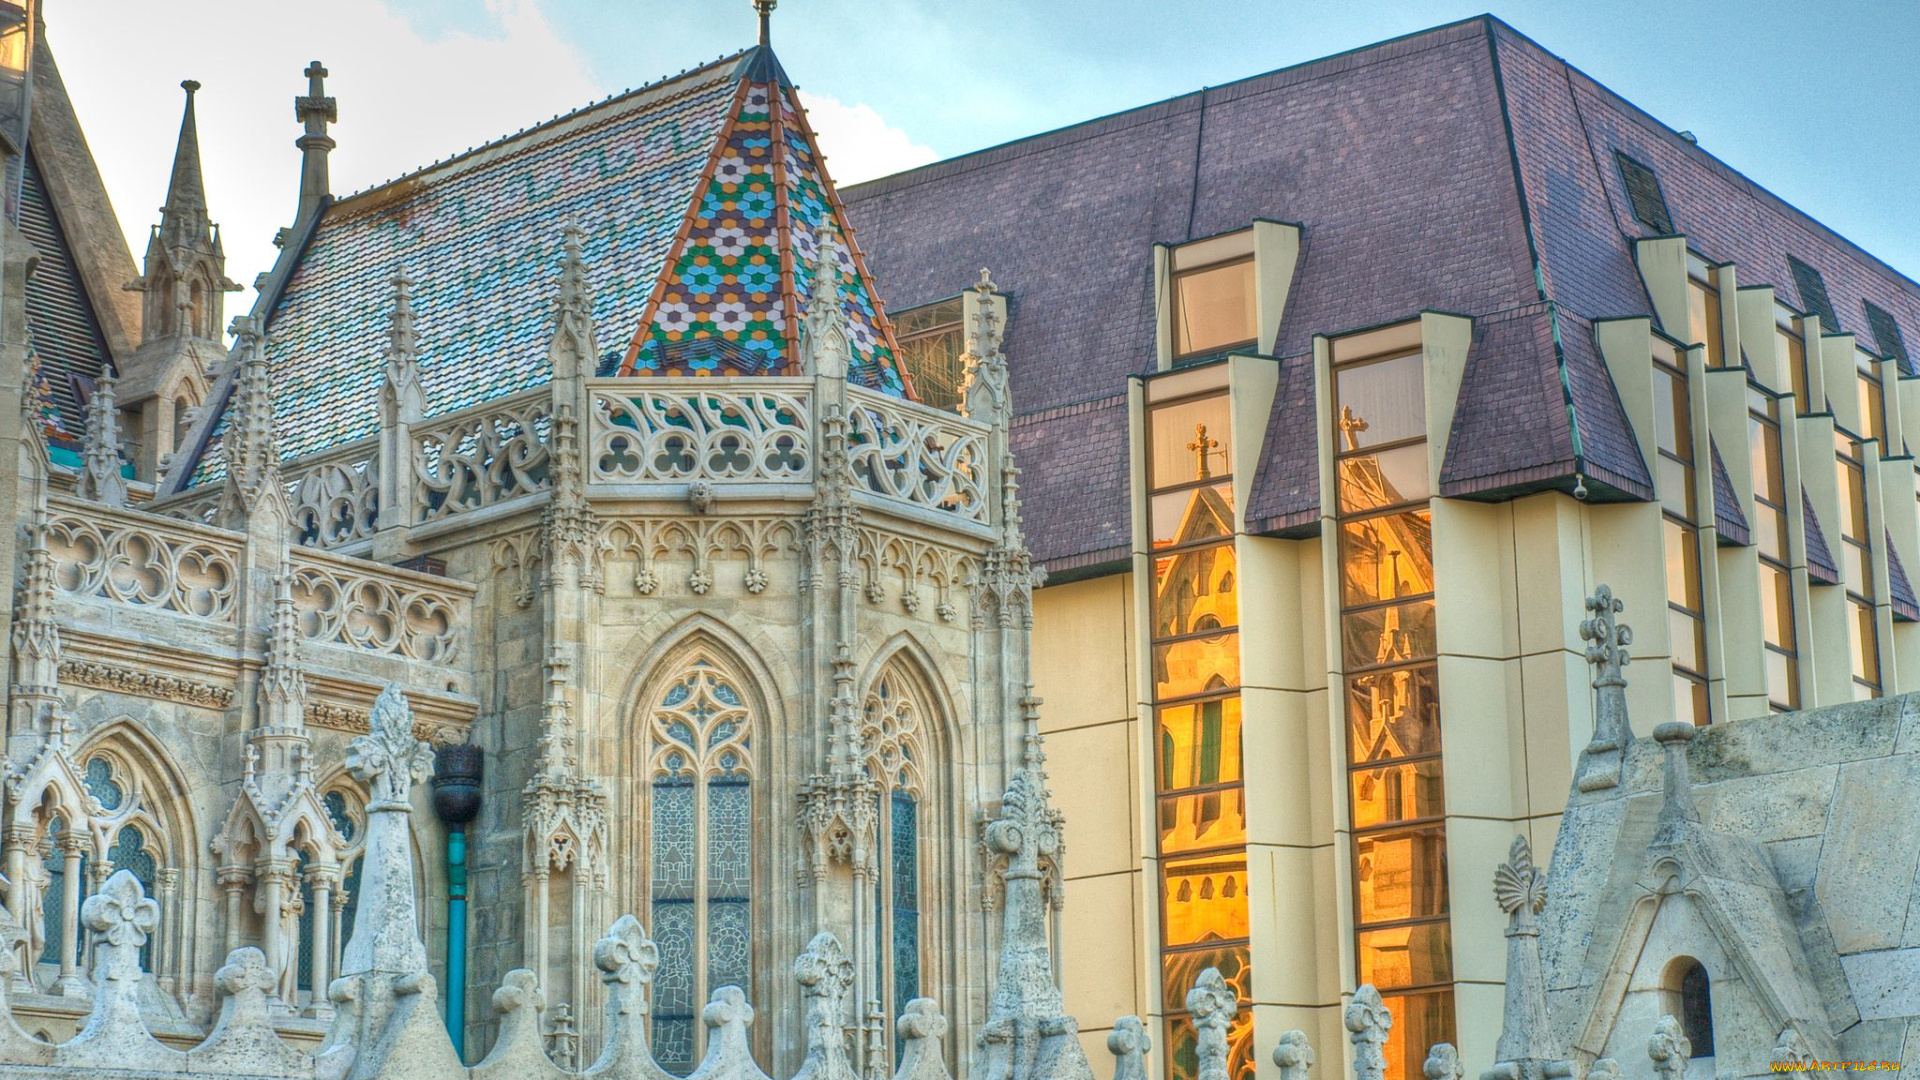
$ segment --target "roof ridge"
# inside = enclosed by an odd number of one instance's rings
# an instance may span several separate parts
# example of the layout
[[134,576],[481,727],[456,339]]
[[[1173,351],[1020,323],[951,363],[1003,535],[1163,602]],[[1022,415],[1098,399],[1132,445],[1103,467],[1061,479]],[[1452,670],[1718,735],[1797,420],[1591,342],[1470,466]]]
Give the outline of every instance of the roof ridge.
[[[484,143],[479,144],[348,194],[336,197],[332,205],[336,209],[352,209],[348,204],[434,171],[458,164],[521,139],[546,133],[591,112],[624,104],[639,96],[731,65],[735,66],[755,52],[754,47],[718,57],[714,60],[660,79],[615,93]],[[692,93],[694,88],[690,87],[684,92]]]

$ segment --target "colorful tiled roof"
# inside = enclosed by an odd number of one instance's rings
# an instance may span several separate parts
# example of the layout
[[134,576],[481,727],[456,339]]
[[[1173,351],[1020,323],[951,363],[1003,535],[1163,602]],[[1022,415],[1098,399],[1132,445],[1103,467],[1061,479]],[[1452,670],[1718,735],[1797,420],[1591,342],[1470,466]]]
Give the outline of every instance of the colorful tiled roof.
[[823,240],[830,245],[840,279],[838,292],[851,329],[849,375],[864,385],[903,396],[909,392],[895,359],[897,348],[808,125],[792,89],[769,54],[751,63],[736,92],[724,133],[718,139],[672,253],[624,358],[623,374],[730,375],[802,374],[799,339]]
[[[267,322],[280,450],[289,459],[374,433],[392,273],[404,268],[413,275],[423,388],[430,417],[540,385],[551,375],[545,360],[564,224],[581,227],[598,325],[623,328],[600,361],[604,372],[619,362],[626,328],[638,325],[733,103],[748,53],[727,57],[336,202],[326,209]],[[222,474],[217,428],[194,478],[200,483]]]

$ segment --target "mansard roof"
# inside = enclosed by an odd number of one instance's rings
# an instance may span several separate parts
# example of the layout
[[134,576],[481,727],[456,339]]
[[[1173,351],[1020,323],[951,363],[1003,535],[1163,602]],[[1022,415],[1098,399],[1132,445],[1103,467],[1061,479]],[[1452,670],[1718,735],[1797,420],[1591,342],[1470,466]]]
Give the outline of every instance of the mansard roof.
[[[1129,549],[1125,376],[1154,370],[1156,329],[1151,247],[1244,228],[1257,218],[1300,223],[1304,242],[1275,353],[1283,362],[1282,382],[1248,508],[1249,527],[1281,533],[1310,524],[1320,504],[1312,450],[1314,393],[1291,367],[1311,352],[1311,339],[1445,310],[1475,317],[1475,331],[1440,486],[1445,495],[1492,499],[1542,488],[1570,489],[1579,473],[1597,498],[1650,498],[1651,480],[1592,334],[1594,319],[1654,315],[1637,273],[1632,243],[1653,233],[1634,219],[1615,150],[1654,167],[1671,208],[1672,223],[1706,259],[1740,264],[1740,285],[1772,284],[1787,304],[1802,308],[1787,256],[1820,268],[1844,330],[1867,330],[1870,302],[1912,333],[1920,324],[1920,287],[1762,188],[1496,19],[1482,17],[1190,94],[849,188],[843,194],[895,311],[949,297],[986,265],[1012,297],[1005,342],[1016,409],[1016,446],[1045,447],[1050,456],[1092,439],[1116,451],[1118,468],[1098,461],[1055,486],[1033,468],[1023,489],[1035,511],[1034,555],[1052,571],[1121,563]],[[1069,209],[1054,194],[1073,191]]]
[[[324,205],[267,316],[268,350],[281,455],[293,459],[376,431],[390,276],[402,268],[413,276],[422,384],[430,417],[541,385],[551,377],[545,358],[565,224],[581,227],[596,325],[613,330],[597,366],[600,374],[797,374],[797,336],[821,231],[831,231],[842,274],[841,293],[854,331],[854,376],[879,389],[907,393],[893,360],[893,341],[791,86],[769,49],[759,47],[726,57]],[[203,442],[193,481],[221,476],[222,414]],[[212,394],[222,410],[231,388],[223,382]]]

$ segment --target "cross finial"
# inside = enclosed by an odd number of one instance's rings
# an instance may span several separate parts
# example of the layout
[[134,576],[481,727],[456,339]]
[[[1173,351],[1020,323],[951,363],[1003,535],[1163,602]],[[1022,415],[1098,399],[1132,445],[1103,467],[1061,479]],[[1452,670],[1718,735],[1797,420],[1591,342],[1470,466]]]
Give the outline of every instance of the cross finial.
[[1196,438],[1185,447],[1196,454],[1196,479],[1203,480],[1210,478],[1209,454],[1220,446],[1219,442],[1208,437],[1206,424],[1196,424]]
[[758,15],[759,23],[759,43],[763,48],[770,44],[770,17],[777,4],[777,0],[753,0],[753,5]]

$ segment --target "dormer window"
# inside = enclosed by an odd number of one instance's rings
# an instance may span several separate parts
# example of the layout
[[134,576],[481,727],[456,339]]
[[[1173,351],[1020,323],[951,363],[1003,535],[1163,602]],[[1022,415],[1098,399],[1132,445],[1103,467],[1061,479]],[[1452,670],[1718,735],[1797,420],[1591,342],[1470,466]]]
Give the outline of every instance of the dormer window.
[[1248,229],[1179,246],[1171,250],[1171,302],[1173,337],[1173,358],[1176,365],[1215,356],[1235,348],[1254,346],[1257,336],[1255,288],[1254,232]]
[[963,301],[959,296],[901,312],[892,319],[900,350],[898,359],[911,377],[922,402],[935,408],[955,410],[960,402],[959,388],[964,374],[960,358],[963,351]]

